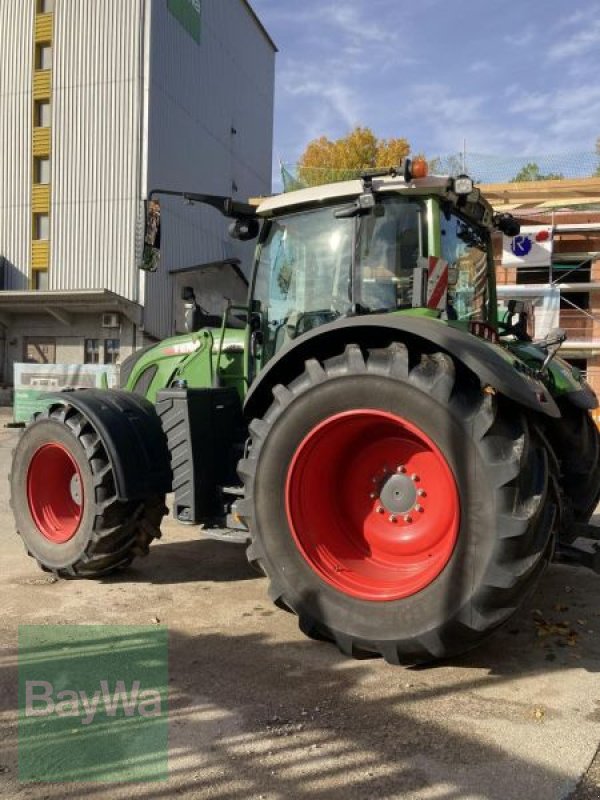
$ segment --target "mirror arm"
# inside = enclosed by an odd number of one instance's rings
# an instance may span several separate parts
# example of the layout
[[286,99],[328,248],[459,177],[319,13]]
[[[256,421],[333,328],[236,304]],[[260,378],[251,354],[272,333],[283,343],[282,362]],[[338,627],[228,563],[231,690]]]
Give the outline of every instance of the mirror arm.
[[249,204],[236,201],[229,197],[198,193],[186,192],[162,189],[154,189],[149,192],[148,197],[149,200],[153,199],[155,195],[164,195],[181,197],[190,202],[196,202],[205,204],[214,208],[228,218],[241,219],[254,218],[256,215],[256,207]]

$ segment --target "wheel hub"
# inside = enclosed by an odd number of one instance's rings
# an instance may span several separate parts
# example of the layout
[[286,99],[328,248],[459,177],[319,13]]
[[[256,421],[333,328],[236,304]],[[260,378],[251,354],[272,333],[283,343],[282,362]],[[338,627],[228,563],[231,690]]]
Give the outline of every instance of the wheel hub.
[[79,506],[81,505],[82,496],[81,487],[81,482],[79,474],[75,473],[72,477],[70,483],[70,491],[71,497],[75,503]]
[[408,475],[396,474],[387,479],[383,484],[380,491],[379,499],[384,508],[384,510],[391,514],[405,514],[412,510],[417,503],[417,488],[414,481]]

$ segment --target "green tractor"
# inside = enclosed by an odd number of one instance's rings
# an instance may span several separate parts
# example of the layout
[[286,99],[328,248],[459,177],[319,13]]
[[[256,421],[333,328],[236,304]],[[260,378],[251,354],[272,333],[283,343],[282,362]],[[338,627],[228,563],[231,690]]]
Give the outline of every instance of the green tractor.
[[[189,332],[138,352],[121,365],[122,389],[61,392],[24,430],[15,452],[11,480],[12,507],[25,547],[43,568],[63,577],[97,577],[127,565],[159,537],[167,493],[173,493],[173,514],[182,523],[201,525],[203,535],[246,544],[249,561],[268,577],[270,599],[298,616],[301,629],[310,637],[334,641],[347,656],[379,654],[391,663],[420,663],[468,650],[505,622],[527,597],[554,556],[599,570],[597,546],[576,544],[575,537],[599,538],[588,523],[600,496],[600,438],[588,411],[598,406],[595,394],[577,372],[555,355],[565,336],[558,330],[541,342],[531,342],[523,311],[514,302],[498,321],[492,242],[494,229],[514,236],[519,228],[512,216],[495,214],[468,177],[430,177],[408,159],[401,169],[367,174],[356,180],[301,190],[247,204],[209,195],[183,194],[188,200],[207,203],[232,219],[230,233],[242,241],[258,237],[247,307],[226,307],[220,326],[199,324],[193,296],[187,293]],[[149,202],[143,267],[155,269],[160,255],[160,206]]]

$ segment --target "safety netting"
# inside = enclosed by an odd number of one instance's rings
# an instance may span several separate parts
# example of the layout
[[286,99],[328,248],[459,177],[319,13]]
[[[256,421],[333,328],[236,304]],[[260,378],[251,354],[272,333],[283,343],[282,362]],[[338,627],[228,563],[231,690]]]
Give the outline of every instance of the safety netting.
[[[472,177],[477,183],[498,183],[593,177],[600,177],[600,154],[595,151],[555,154],[498,155],[475,153],[457,153],[435,156],[426,156],[430,173],[454,176],[465,173]],[[340,169],[326,166],[320,167],[308,167],[298,164],[281,163],[281,178],[284,191],[291,191],[313,185],[355,179],[366,172],[361,169]]]

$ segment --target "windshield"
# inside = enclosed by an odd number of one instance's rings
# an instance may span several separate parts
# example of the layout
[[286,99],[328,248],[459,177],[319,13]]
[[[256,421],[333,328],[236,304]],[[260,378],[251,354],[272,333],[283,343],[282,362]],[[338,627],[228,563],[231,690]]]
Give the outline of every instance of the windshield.
[[254,297],[262,316],[263,338],[263,360],[267,359],[286,342],[311,329],[348,313],[352,306],[351,292],[352,248],[354,219],[336,219],[335,208],[328,208],[288,215],[269,222],[267,235],[261,247],[254,289]]
[[413,272],[420,256],[425,255],[423,243],[426,239],[424,227],[425,216],[423,203],[419,200],[390,195],[377,202],[374,214],[360,218],[357,236],[357,300],[364,311],[382,311],[413,307]]
[[286,343],[313,328],[354,312],[390,311],[413,306],[413,273],[426,241],[424,203],[416,199],[391,195],[379,198],[372,214],[354,217],[336,217],[336,211],[347,206],[333,206],[281,216],[267,223],[260,249],[254,288],[255,310],[260,311],[263,336],[263,363]]

